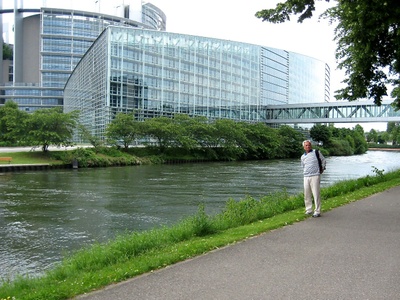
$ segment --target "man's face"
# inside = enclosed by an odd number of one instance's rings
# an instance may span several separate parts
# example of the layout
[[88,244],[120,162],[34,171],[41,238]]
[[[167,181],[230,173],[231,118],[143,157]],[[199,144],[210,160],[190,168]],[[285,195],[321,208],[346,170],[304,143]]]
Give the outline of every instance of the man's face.
[[305,144],[304,142],[304,150],[307,152],[305,153],[309,153],[312,149],[311,143],[310,142],[306,142]]

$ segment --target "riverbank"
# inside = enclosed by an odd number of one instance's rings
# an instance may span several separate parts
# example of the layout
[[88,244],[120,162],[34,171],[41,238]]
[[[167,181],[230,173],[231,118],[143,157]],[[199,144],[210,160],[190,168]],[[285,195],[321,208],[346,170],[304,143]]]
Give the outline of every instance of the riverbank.
[[[105,147],[95,148],[85,145],[70,147],[49,147],[49,151],[43,152],[36,148],[28,147],[0,147],[0,156],[12,158],[10,162],[0,160],[0,172],[4,172],[34,170],[61,169],[72,168],[76,169],[81,168],[86,168],[141,165],[162,164],[195,163],[230,161],[236,161],[235,157],[223,152],[219,148],[211,149],[213,148],[196,149],[188,152],[179,148],[176,149],[172,148],[165,152],[160,152],[159,148],[143,147],[131,148],[124,150],[113,147]],[[387,150],[392,148],[371,148],[372,151]],[[286,157],[273,158],[276,159],[284,159],[292,157],[290,156]],[[245,162],[248,159],[238,159]],[[296,158],[300,157],[301,153],[295,157]],[[271,160],[269,159],[259,159],[262,160]]]
[[52,165],[47,163],[43,164],[13,164],[9,163],[11,164],[0,164],[0,173],[12,172],[31,171],[43,170],[60,169],[72,169],[74,165],[70,164],[62,164]]
[[368,150],[373,151],[400,151],[400,148],[368,148]]
[[[14,296],[18,299],[66,299],[101,287],[112,283],[121,281],[186,259],[276,228],[306,219],[303,213],[303,203],[301,195],[287,197],[281,201],[273,203],[266,198],[264,202],[249,198],[239,202],[228,202],[226,211],[229,217],[225,219],[219,216],[225,223],[217,223],[213,217],[205,215],[201,209],[198,214],[173,227],[156,230],[124,236],[103,245],[96,245],[69,258],[44,276],[36,279],[28,279],[20,278],[13,282],[7,282],[0,287],[0,297]],[[339,183],[322,190],[324,212],[400,184],[400,172],[392,172],[387,174],[378,174],[354,180]],[[267,213],[272,213],[272,216],[258,215],[261,210]],[[226,224],[229,219],[228,227],[222,228],[221,224]],[[277,199],[276,195],[272,195],[272,199]]]

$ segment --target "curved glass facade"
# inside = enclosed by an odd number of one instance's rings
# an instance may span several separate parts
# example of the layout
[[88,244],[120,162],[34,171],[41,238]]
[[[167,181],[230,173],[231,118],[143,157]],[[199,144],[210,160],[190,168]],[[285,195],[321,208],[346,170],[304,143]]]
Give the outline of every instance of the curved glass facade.
[[151,28],[154,28],[155,30],[164,31],[166,30],[166,17],[164,13],[158,8],[152,4],[150,3],[144,3],[142,7],[142,23],[147,25]]
[[103,137],[105,128],[117,112],[134,112],[139,120],[156,116],[171,116],[176,113],[205,116],[210,119],[226,118],[240,121],[255,122],[262,122],[266,120],[266,106],[279,104],[321,102],[329,100],[329,70],[326,64],[316,59],[282,50],[244,43],[180,34],[110,26],[102,34],[85,55],[74,70],[65,87],[64,94],[64,109],[68,112],[76,109],[81,111],[81,122],[91,129],[93,134]]

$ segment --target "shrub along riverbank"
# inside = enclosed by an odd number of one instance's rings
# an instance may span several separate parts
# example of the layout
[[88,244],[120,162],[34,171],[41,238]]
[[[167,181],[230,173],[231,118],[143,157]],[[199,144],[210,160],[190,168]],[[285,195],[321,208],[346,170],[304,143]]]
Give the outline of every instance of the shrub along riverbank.
[[[146,147],[135,147],[123,149],[114,146],[112,147],[80,147],[66,151],[67,150],[57,150],[44,152],[40,151],[18,152],[2,152],[1,156],[12,157],[12,164],[36,164],[47,163],[51,165],[71,165],[73,161],[77,162],[79,166],[85,168],[92,167],[129,166],[136,165],[157,164],[183,162],[198,162],[225,161],[244,160],[234,151],[227,151],[223,148],[198,148],[189,150],[181,148],[170,147],[162,151],[157,147],[148,146]],[[296,157],[300,157],[302,153],[298,151]],[[287,158],[292,156],[283,156],[279,158]],[[7,162],[0,162],[1,163],[9,163]]]
[[[0,287],[0,299],[67,299],[77,295],[92,291],[113,283],[122,281],[136,276],[204,253],[271,230],[306,219],[302,194],[290,195],[283,192],[267,195],[259,199],[249,197],[240,201],[228,200],[225,207],[218,215],[206,215],[204,207],[200,206],[197,214],[182,221],[171,227],[163,227],[143,232],[135,232],[120,236],[107,243],[95,245],[77,252],[67,257],[57,266],[40,277],[36,278],[30,278],[20,277],[12,281],[4,281]],[[385,190],[400,185],[400,170],[385,174],[380,170],[374,169],[375,176],[368,176],[353,180],[343,181],[321,190],[322,207],[325,212],[334,208]]]

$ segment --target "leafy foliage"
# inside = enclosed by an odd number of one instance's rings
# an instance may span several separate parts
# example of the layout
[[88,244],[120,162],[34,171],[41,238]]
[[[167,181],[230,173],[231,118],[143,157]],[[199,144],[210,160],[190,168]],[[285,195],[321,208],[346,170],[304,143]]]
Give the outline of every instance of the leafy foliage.
[[284,158],[288,157],[291,158],[296,158],[300,157],[303,152],[303,148],[301,147],[303,139],[305,138],[303,134],[291,127],[286,125],[282,126],[278,129],[278,134],[280,143],[278,151],[278,158]]
[[314,125],[310,130],[310,134],[311,138],[315,141],[321,142],[324,145],[328,145],[331,138],[332,134],[328,127],[324,125],[318,124],[316,125]]
[[[393,105],[400,109],[400,81],[399,77],[400,67],[400,37],[399,33],[400,19],[400,7],[397,0],[362,0],[354,1],[347,0],[335,2],[336,6],[328,9],[323,13],[322,17],[328,18],[331,22],[337,24],[335,30],[335,40],[337,44],[336,55],[339,69],[345,69],[345,77],[344,82],[346,87],[337,91],[335,97],[337,98],[351,101],[364,98],[373,99],[375,104],[381,105],[383,97],[388,94],[388,86],[392,84],[393,88],[391,95],[394,99]],[[278,3],[275,8],[258,11],[255,16],[271,23],[280,23],[290,20],[290,15],[300,14],[297,22],[302,22],[306,19],[312,17],[315,7],[316,0],[287,0],[282,3]]]
[[[191,117],[187,115],[177,114],[173,118],[161,117],[148,119],[143,122],[135,121],[133,114],[118,113],[106,129],[106,134],[109,145],[117,147],[104,147],[104,142],[91,133],[89,129],[77,124],[78,113],[74,112],[66,114],[56,108],[38,110],[31,114],[20,111],[15,103],[7,102],[5,106],[0,107],[0,133],[3,143],[16,144],[22,144],[41,147],[43,151],[47,151],[50,145],[63,146],[72,145],[72,136],[76,129],[80,136],[91,143],[96,154],[104,153],[104,149],[117,149],[122,143],[125,153],[141,151],[141,147],[128,148],[135,141],[147,143],[146,152],[152,154],[153,158],[148,156],[149,161],[200,160],[236,160],[290,158],[298,158],[302,153],[301,143],[305,138],[304,134],[297,129],[284,125],[277,129],[269,127],[261,122],[253,124],[225,119],[210,121],[203,117]],[[324,142],[324,155],[334,155],[338,153],[345,155],[364,153],[367,148],[362,127],[358,125],[354,130],[316,125],[309,132],[314,140]],[[81,166],[105,166],[118,164],[127,165],[139,163],[134,159],[130,160],[120,155],[105,155],[109,157],[100,157],[91,153],[81,153],[82,155],[73,152]],[[346,149],[338,152],[330,143],[332,138],[336,138],[340,145],[337,149]],[[113,156],[118,157],[117,161],[109,158]],[[72,158],[68,156],[66,163],[70,162]],[[344,144],[340,140],[344,140],[348,142]],[[143,138],[148,140],[139,140]]]
[[[256,12],[256,17],[261,18],[265,21],[268,21],[274,23],[282,23],[290,20],[290,15],[295,14],[301,14],[297,22],[302,22],[306,19],[312,17],[313,13],[315,10],[315,0],[305,0],[301,1],[295,0],[288,0],[282,3],[278,3],[275,9],[267,9]],[[330,1],[326,0],[328,2]]]
[[[282,150],[287,148],[285,147],[290,145],[283,145],[283,141],[278,138],[278,131],[269,127],[262,123],[257,123],[255,124],[248,124],[247,126],[243,125],[243,129],[245,133],[248,143],[247,157],[249,157],[257,159],[264,158],[268,159],[272,158],[276,158],[276,154]],[[296,134],[300,134],[298,131]],[[286,135],[282,135],[283,138]],[[289,155],[285,157],[291,157]],[[286,152],[289,153],[290,151]]]
[[18,109],[18,105],[14,102],[8,100],[5,105],[0,108],[0,134],[3,144],[12,146],[19,145],[40,146],[43,151],[47,151],[50,145],[59,146],[69,146],[73,144],[72,141],[73,133],[77,125],[78,112],[64,113],[59,108],[45,109],[38,110],[29,114]]
[[377,143],[378,141],[378,134],[376,130],[375,129],[371,129],[369,133],[367,135],[367,142],[372,142]]
[[27,124],[27,130],[29,134],[26,138],[30,145],[35,146],[40,146],[45,153],[50,145],[61,146],[65,146],[65,147],[73,145],[72,139],[74,130],[77,126],[78,112],[64,113],[58,108],[52,108],[50,109],[45,109],[37,110],[31,114],[28,115]]
[[80,136],[83,141],[87,141],[96,149],[102,146],[104,146],[104,143],[102,139],[96,135],[91,132],[88,128],[81,124],[79,124],[78,127],[78,131]]
[[310,130],[310,135],[314,141],[323,141],[323,150],[325,150],[327,154],[334,156],[344,156],[358,154],[363,154],[368,150],[368,146],[366,140],[364,136],[364,131],[362,127],[357,124],[354,129],[342,128],[335,128],[334,126],[318,125],[314,125]]
[[0,135],[2,143],[2,146],[9,146],[13,145],[22,144],[22,140],[25,134],[26,130],[26,121],[28,116],[27,113],[22,111],[18,109],[18,105],[14,102],[10,101],[7,101],[4,106],[0,106]]
[[[372,98],[377,105],[380,105],[383,97],[387,95],[387,84],[392,83],[398,86],[399,84],[398,75],[400,71],[400,64],[398,50],[400,47],[400,37],[398,34],[400,15],[400,9],[397,1],[394,0],[390,1],[367,0],[363,1],[341,1],[339,5],[327,11],[326,15],[334,21],[338,21],[335,33],[335,39],[337,42],[336,56],[339,61],[339,69],[346,69],[347,78],[343,81],[348,85],[337,92],[337,99],[356,100],[362,98]],[[400,109],[400,98],[397,94],[395,104]],[[396,78],[389,78],[394,75]]]
[[3,46],[3,60],[12,60],[13,58],[13,51],[12,49],[8,44],[4,43]]
[[118,113],[109,125],[106,130],[106,136],[110,144],[118,146],[121,142],[125,149],[128,149],[136,139],[141,136],[142,132],[141,127],[141,123],[134,119],[134,113],[130,114]]
[[171,118],[163,117],[159,117],[157,118],[152,118],[144,120],[144,135],[149,136],[154,139],[155,139],[157,144],[163,152],[167,148],[173,146],[177,143],[176,137],[179,136],[179,127],[175,124]]

